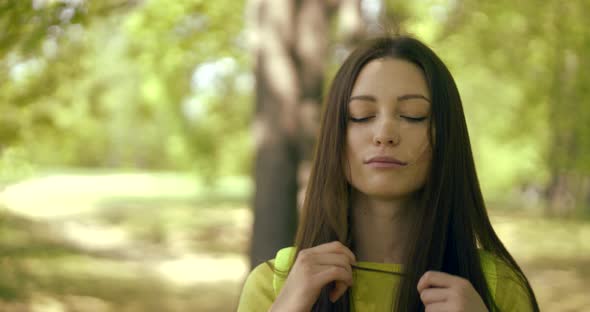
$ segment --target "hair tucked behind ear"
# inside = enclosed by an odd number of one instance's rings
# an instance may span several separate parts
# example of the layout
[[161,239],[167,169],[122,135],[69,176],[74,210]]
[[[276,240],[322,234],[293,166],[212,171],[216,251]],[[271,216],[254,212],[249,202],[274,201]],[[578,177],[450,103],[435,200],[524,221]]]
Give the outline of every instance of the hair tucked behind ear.
[[[488,217],[477,177],[461,101],[456,85],[448,69],[432,50],[416,39],[402,36],[379,38],[367,41],[350,54],[335,76],[323,109],[320,132],[295,245],[300,250],[337,240],[350,247],[352,239],[350,228],[350,186],[346,180],[343,159],[348,117],[348,103],[354,83],[362,68],[372,60],[382,58],[395,58],[412,62],[422,69],[430,90],[432,99],[431,140],[433,151],[432,163],[426,184],[417,194],[420,204],[410,217],[411,229],[408,253],[404,262],[404,271],[397,295],[395,311],[423,311],[424,307],[420,300],[416,287],[419,279],[427,270],[438,270],[462,277],[470,281],[474,288],[480,295],[489,310],[495,310],[496,306],[483,274],[478,247],[493,254],[515,272],[518,282],[525,287],[535,311],[539,310],[534,294],[525,275],[494,232]],[[314,306],[312,311],[349,311],[349,291],[335,303],[331,303],[328,298],[329,285],[324,288]]]

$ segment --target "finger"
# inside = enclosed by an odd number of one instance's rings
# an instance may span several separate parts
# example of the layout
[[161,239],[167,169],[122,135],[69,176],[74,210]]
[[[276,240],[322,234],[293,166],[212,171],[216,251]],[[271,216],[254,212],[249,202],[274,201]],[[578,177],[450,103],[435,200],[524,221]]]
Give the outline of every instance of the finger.
[[316,253],[339,253],[347,255],[352,263],[356,263],[356,258],[355,256],[350,249],[340,242],[338,241],[333,241],[333,242],[322,244],[314,247],[310,249],[311,252]]
[[445,302],[447,299],[449,295],[449,289],[447,288],[427,288],[420,293],[420,298],[421,300],[424,304],[425,305],[438,302]]
[[334,242],[327,243],[320,245],[316,246],[317,250],[317,251],[325,253],[338,253],[346,255],[350,260],[350,263],[356,263],[356,258],[355,256],[349,248],[340,242],[338,241],[332,241]]
[[[326,264],[328,265],[320,264],[316,264],[312,266],[310,271],[312,275],[322,274],[322,278],[326,278],[325,277],[324,275],[328,276],[331,274],[324,271],[330,271],[335,268],[342,269],[345,273],[347,277],[349,276],[352,280],[352,267],[348,266],[343,266],[332,264]],[[336,282],[336,279],[332,280]]]
[[461,278],[447,273],[436,271],[427,271],[420,279],[417,286],[418,292],[422,292],[425,288],[435,287],[450,288],[454,284],[461,280]]
[[329,297],[330,301],[333,302],[337,301],[346,291],[348,289],[348,285],[342,282],[336,282],[335,285],[334,289],[330,292]]
[[320,265],[335,265],[343,268],[352,273],[352,271],[351,264],[349,259],[346,255],[334,253],[329,253],[331,254],[318,254],[315,259],[316,263]]
[[425,312],[445,312],[450,311],[448,308],[448,304],[445,302],[437,302],[439,303],[434,303],[426,305],[425,306]]
[[320,266],[324,268],[320,273],[315,274],[315,278],[318,283],[322,286],[324,286],[331,282],[342,282],[348,286],[352,286],[353,281],[352,277],[352,273],[343,268],[336,266]]

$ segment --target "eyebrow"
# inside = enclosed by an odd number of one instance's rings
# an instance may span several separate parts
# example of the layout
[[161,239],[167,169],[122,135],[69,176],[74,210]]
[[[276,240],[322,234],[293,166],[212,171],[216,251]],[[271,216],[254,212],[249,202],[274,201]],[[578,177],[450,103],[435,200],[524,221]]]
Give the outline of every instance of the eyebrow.
[[[412,99],[421,99],[425,100],[430,103],[432,101],[423,95],[419,94],[403,94],[405,95],[398,96],[396,100],[401,101]],[[375,97],[371,95],[356,95],[350,97],[350,101],[357,100],[362,100],[375,102],[377,101]]]

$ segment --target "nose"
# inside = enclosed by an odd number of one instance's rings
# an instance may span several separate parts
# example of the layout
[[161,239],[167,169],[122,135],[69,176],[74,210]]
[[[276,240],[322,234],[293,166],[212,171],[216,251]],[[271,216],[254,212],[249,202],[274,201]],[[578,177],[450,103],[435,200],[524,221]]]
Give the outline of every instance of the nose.
[[389,121],[384,121],[378,125],[373,138],[373,143],[377,146],[383,146],[381,145],[390,146],[395,146],[399,144],[401,139],[399,129],[397,129],[396,122],[387,120]]

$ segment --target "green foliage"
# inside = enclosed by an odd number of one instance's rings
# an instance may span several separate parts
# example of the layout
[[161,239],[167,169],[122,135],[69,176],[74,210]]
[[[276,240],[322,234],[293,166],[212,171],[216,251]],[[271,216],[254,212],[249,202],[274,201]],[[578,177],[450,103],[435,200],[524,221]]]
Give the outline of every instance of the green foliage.
[[486,194],[492,197],[501,197],[516,186],[529,184],[546,185],[555,174],[561,172],[589,175],[590,149],[588,137],[590,133],[590,109],[584,104],[590,100],[587,56],[590,51],[590,32],[585,25],[585,13],[590,9],[588,1],[461,1],[431,0],[411,4],[412,15],[420,18],[407,25],[407,30],[427,40],[448,64],[457,81],[463,100],[479,172]]
[[[240,83],[249,73],[247,54],[243,53],[243,3],[231,1],[142,1],[106,1],[32,1],[9,1],[0,8],[0,24],[9,25],[8,31],[0,35],[0,54],[5,56],[0,63],[0,79],[6,82],[0,85],[0,151],[5,152],[8,147],[22,151],[23,160],[42,166],[75,166],[168,169],[193,169],[202,175],[239,174],[249,170],[250,148],[248,132],[251,86]],[[201,79],[215,79],[222,87],[203,88],[207,81],[191,82],[194,72],[202,64],[216,63],[221,59],[231,60],[234,65],[231,72]],[[204,113],[197,120],[186,114],[187,102]],[[226,151],[232,152],[234,158],[222,166],[217,165]],[[34,21],[27,23],[16,23],[16,21]]]
[[0,186],[22,179],[32,176],[34,171],[34,167],[31,162],[27,161],[28,157],[24,149],[20,148],[8,147],[2,153],[0,159]]
[[[253,87],[249,54],[245,52],[244,1],[162,0],[140,1],[109,0],[101,1],[40,1],[0,1],[0,12],[0,71],[0,171],[4,180],[20,176],[36,167],[67,166],[192,170],[202,176],[250,174],[252,144],[249,131]],[[518,184],[546,184],[559,170],[585,175],[590,174],[590,122],[590,111],[584,104],[590,99],[588,60],[590,31],[585,25],[585,14],[590,8],[587,1],[485,1],[428,0],[407,2],[386,2],[381,16],[389,20],[378,23],[383,30],[393,31],[396,25],[428,41],[450,66],[462,94],[482,183],[489,197],[501,196]]]

